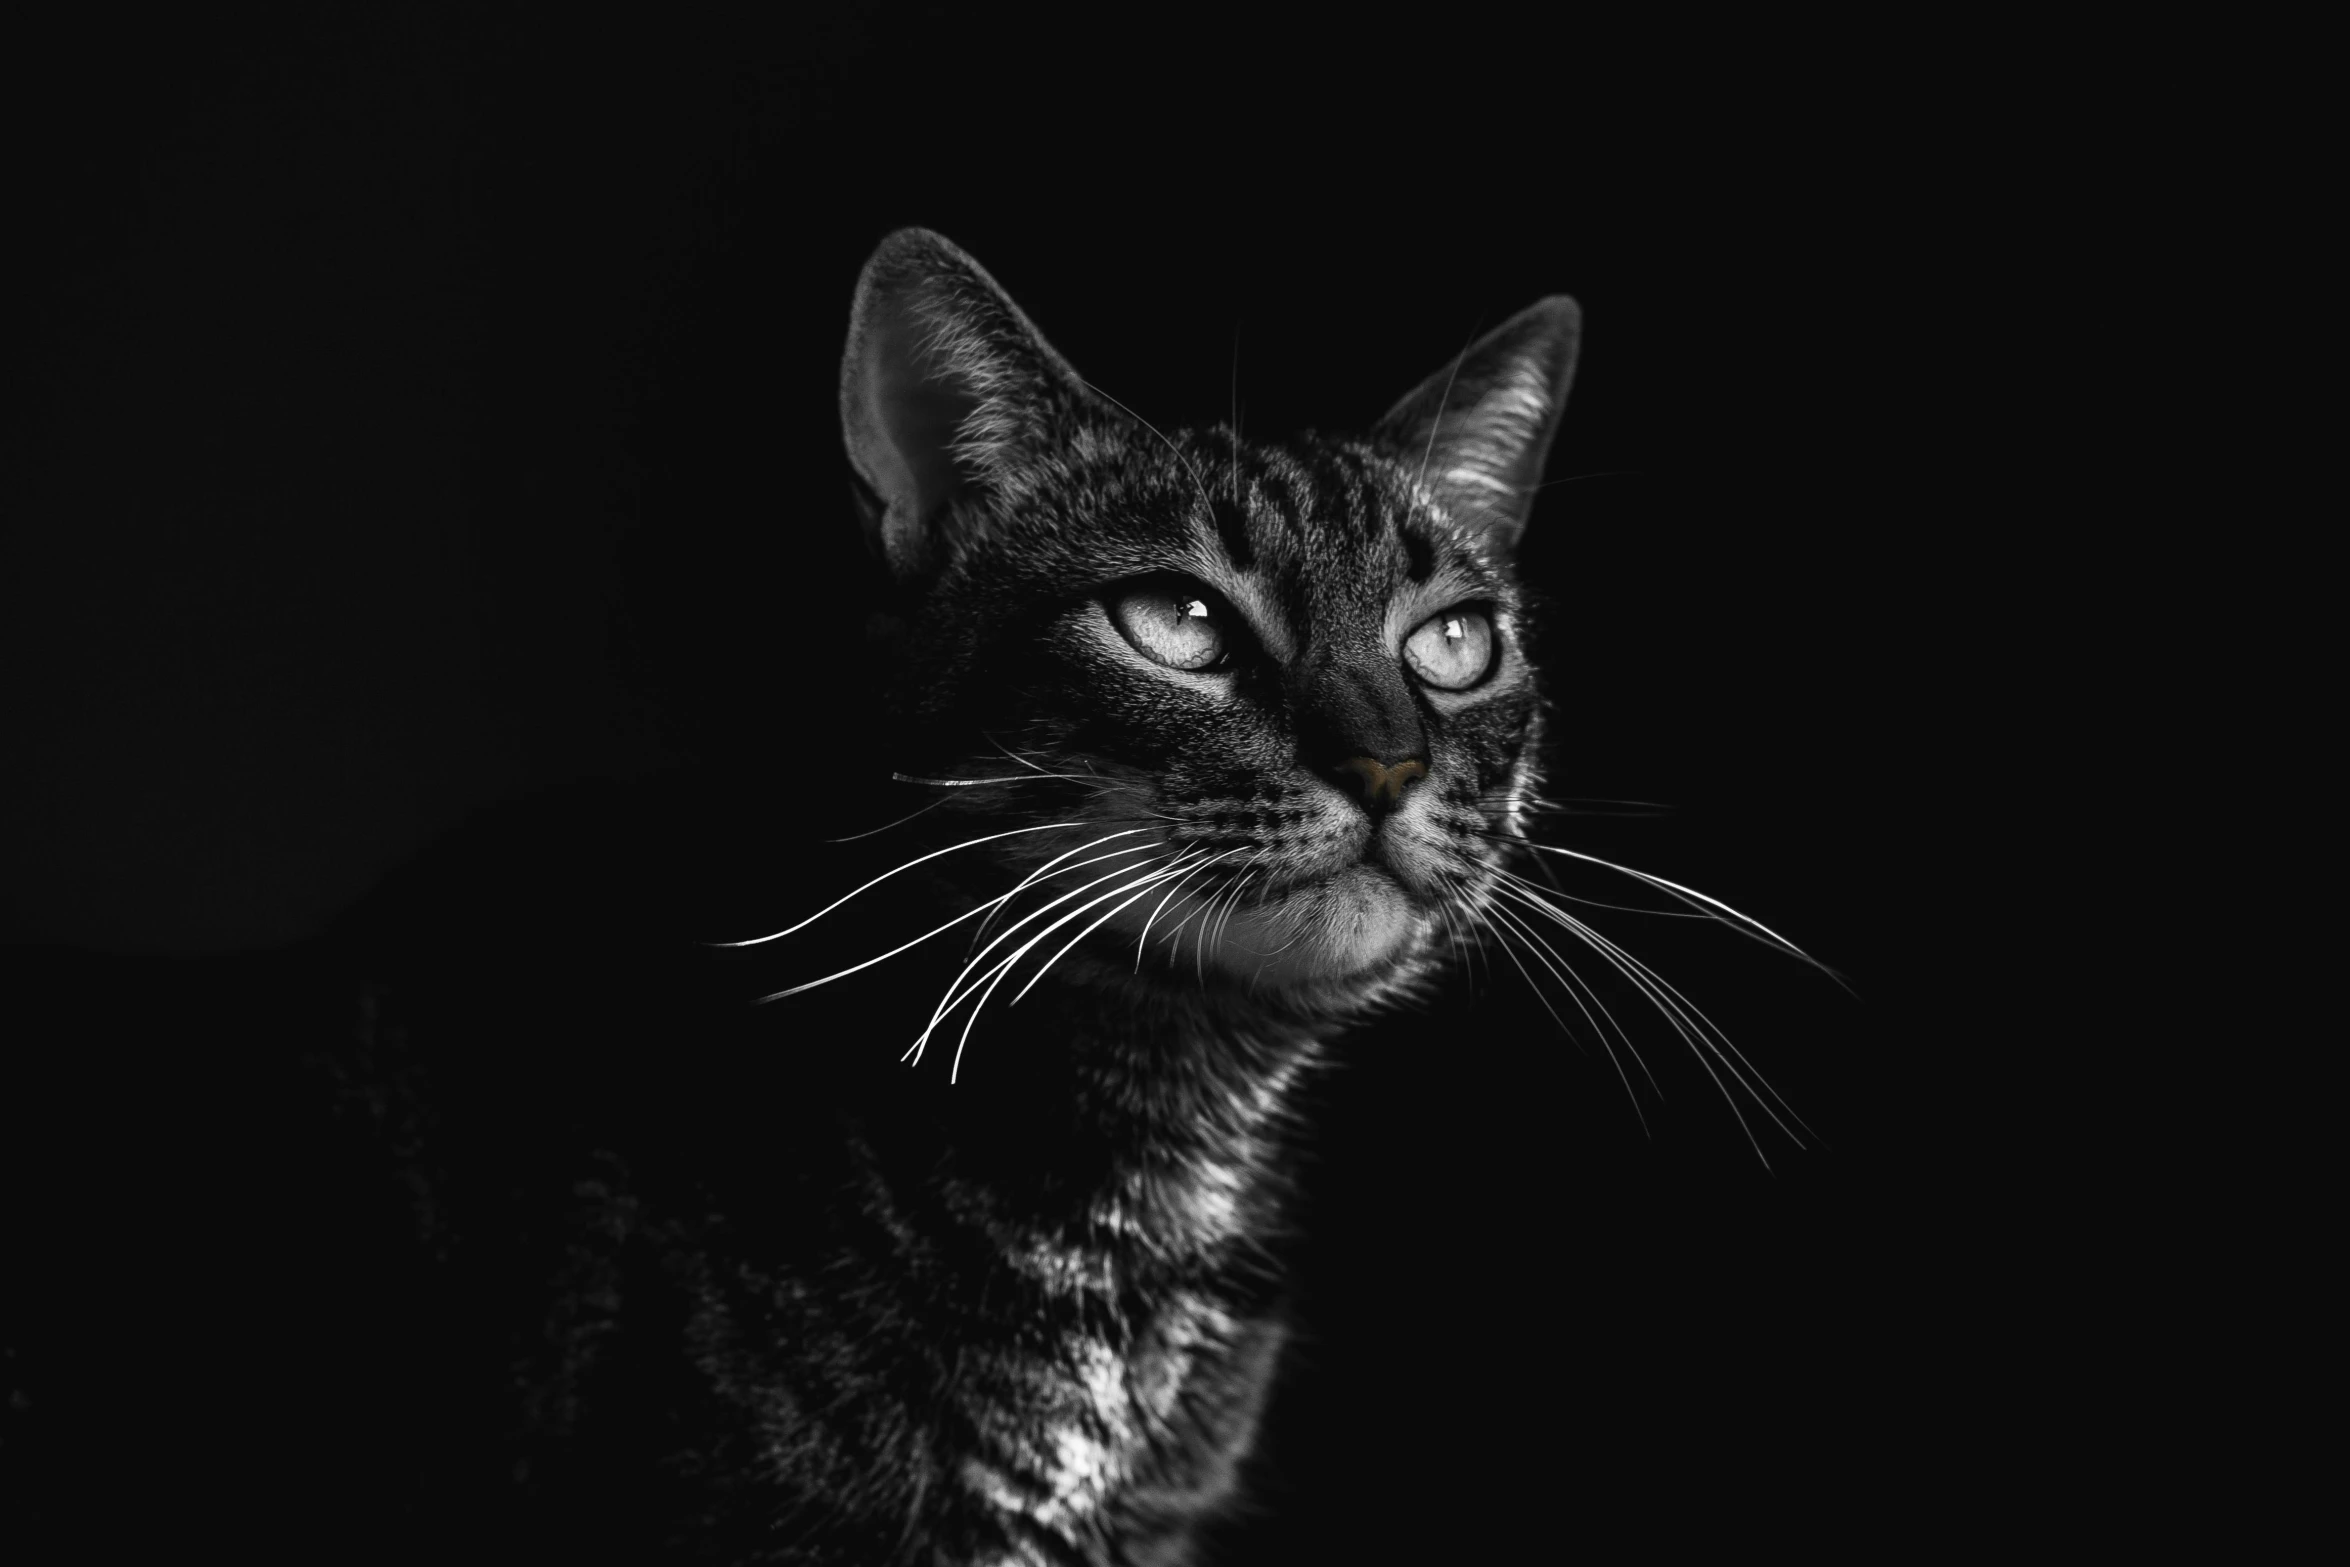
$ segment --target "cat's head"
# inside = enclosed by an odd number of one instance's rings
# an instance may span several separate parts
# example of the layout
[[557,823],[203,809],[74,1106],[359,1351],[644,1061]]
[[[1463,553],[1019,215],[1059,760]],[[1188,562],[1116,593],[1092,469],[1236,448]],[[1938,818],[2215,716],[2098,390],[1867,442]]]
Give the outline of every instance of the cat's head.
[[953,857],[981,897],[1036,877],[995,921],[1021,920],[997,958],[1036,938],[1011,983],[1074,943],[1061,972],[1140,972],[1322,1010],[1379,999],[1426,973],[1477,919],[1530,789],[1540,709],[1511,560],[1574,367],[1579,312],[1564,296],[1537,302],[1431,373],[1364,436],[1243,442],[1230,428],[1155,430],[1073,371],[974,260],[935,234],[905,229],[882,243],[860,279],[844,365],[841,410],[871,541],[898,589],[896,771],[949,781],[963,836],[1006,835]]

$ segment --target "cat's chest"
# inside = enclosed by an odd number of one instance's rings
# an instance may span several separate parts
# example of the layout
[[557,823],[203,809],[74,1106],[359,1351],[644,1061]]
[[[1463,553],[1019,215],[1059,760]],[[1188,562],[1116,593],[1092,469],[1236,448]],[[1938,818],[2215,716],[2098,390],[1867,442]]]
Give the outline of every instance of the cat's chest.
[[1084,1538],[1143,1494],[1189,1488],[1188,1480],[1169,1472],[1168,1457],[1212,1433],[1195,1430],[1194,1399],[1214,1405],[1214,1389],[1231,1377],[1233,1352],[1265,1328],[1244,1322],[1203,1292],[1183,1291],[1167,1298],[1139,1330],[1123,1336],[1082,1326],[1053,1335],[1034,1352],[994,1368],[979,1399],[978,1444],[960,1465],[957,1481],[978,1501],[1064,1538]]
[[957,1205],[966,1224],[979,1219],[1008,1269],[991,1292],[992,1331],[959,1358],[958,1395],[975,1441],[951,1462],[947,1478],[981,1510],[1075,1545],[1116,1537],[1126,1520],[1166,1509],[1187,1512],[1228,1487],[1232,1463],[1246,1447],[1280,1322],[1236,1258],[1266,1201],[1258,1147],[1227,1140],[1213,1154],[1155,1159],[1127,1166],[1099,1188],[1076,1225],[1035,1228],[981,1217],[970,1193]]

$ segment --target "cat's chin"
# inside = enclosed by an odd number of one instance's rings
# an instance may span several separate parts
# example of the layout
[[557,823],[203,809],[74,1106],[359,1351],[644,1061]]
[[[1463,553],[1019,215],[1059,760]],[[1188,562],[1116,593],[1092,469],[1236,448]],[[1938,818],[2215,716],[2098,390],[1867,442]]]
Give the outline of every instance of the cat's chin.
[[1209,961],[1228,976],[1254,987],[1305,988],[1375,979],[1393,970],[1423,944],[1431,918],[1395,877],[1378,867],[1357,864],[1270,903],[1234,914],[1209,952]]

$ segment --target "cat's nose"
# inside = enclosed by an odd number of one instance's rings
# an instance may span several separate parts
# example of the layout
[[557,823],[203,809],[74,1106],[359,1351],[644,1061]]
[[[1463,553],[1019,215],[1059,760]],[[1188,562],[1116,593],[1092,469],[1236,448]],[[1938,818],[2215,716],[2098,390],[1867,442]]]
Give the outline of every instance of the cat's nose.
[[1382,816],[1401,804],[1406,788],[1426,775],[1426,765],[1417,757],[1408,757],[1392,764],[1384,763],[1370,756],[1357,755],[1347,759],[1332,771],[1333,779],[1346,789],[1375,817]]
[[1427,773],[1427,738],[1420,712],[1394,658],[1373,648],[1333,648],[1302,670],[1297,691],[1301,759],[1357,801],[1375,820],[1401,805],[1408,787]]

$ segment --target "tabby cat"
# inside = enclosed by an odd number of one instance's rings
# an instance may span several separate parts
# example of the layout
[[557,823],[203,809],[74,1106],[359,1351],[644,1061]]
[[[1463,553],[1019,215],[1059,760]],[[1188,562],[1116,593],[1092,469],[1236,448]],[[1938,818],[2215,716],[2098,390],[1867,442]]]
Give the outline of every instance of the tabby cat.
[[[1160,432],[1079,376],[973,259],[931,232],[888,237],[861,275],[839,394],[856,497],[890,597],[859,660],[886,671],[871,738],[808,737],[805,762],[856,789],[893,771],[927,805],[813,867],[794,923],[732,944],[779,976],[723,1067],[658,1067],[659,1048],[597,1086],[564,1063],[512,1074],[507,1091],[572,1157],[547,1220],[505,1250],[545,1318],[513,1326],[519,1477],[583,1544],[697,1559],[813,1563],[1181,1563],[1203,1558],[1214,1521],[1245,1504],[1238,1479],[1283,1348],[1279,1239],[1299,1087],[1348,1025],[1427,988],[1479,930],[1531,932],[1538,894],[1509,864],[1524,848],[1542,714],[1511,562],[1575,366],[1579,312],[1564,296],[1537,302],[1437,369],[1366,435],[1250,441],[1228,428]],[[428,1236],[469,1198],[431,1169],[525,1170],[544,1153],[491,1114],[466,1166],[464,1132],[371,1088],[363,1096],[392,1140],[417,1152],[414,1204]],[[437,1093],[495,1051],[437,1047],[396,985],[376,993],[362,1054],[384,1080],[436,1073]],[[692,1157],[657,1169],[630,1152],[666,1137]]]

